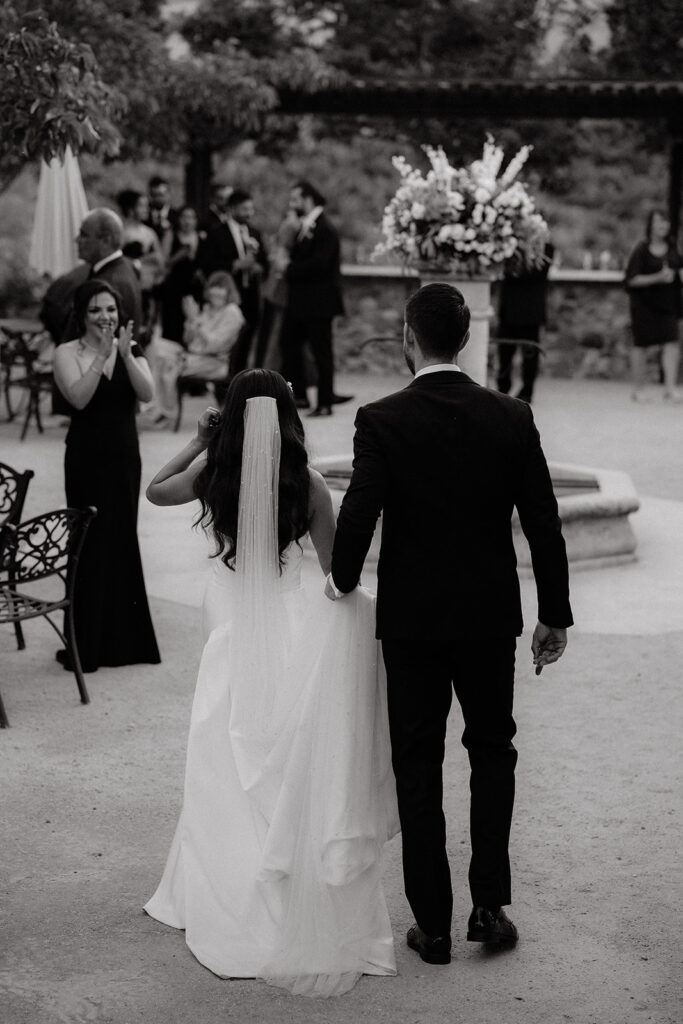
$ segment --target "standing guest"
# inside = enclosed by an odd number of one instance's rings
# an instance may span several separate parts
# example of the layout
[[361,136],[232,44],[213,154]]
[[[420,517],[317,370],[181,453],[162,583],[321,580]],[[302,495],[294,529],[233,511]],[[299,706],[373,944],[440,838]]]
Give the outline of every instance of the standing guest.
[[230,192],[227,201],[227,210],[218,222],[211,224],[208,229],[206,243],[200,248],[199,259],[202,271],[206,277],[218,270],[226,271],[232,275],[240,294],[240,303],[245,322],[244,328],[231,353],[230,373],[232,377],[247,367],[250,358],[252,342],[259,324],[261,308],[261,279],[269,270],[269,261],[261,235],[252,225],[255,209],[251,195],[246,191],[235,189]]
[[287,304],[287,295],[286,268],[300,225],[299,218],[293,210],[289,209],[277,232],[269,274],[262,287],[263,303],[259,328],[255,360],[256,366],[279,371],[281,366],[280,337],[284,314]]
[[161,245],[156,232],[146,222],[149,216],[149,204],[146,196],[131,188],[118,193],[117,200],[123,220],[123,255],[131,259],[138,274],[142,296],[143,326],[140,337],[142,343],[145,347],[151,339],[152,331],[157,318],[156,286],[160,284],[163,274],[164,262]]
[[198,219],[195,209],[190,206],[184,206],[178,212],[177,220],[174,228],[165,235],[162,245],[166,274],[160,289],[161,307],[161,333],[163,338],[183,344],[185,318],[183,310],[183,301],[189,294],[199,301],[202,293],[201,283],[198,277],[198,266],[197,257],[199,245],[204,233],[198,230]]
[[184,302],[188,295],[199,302],[203,292],[201,279],[198,272],[197,255],[201,234],[197,229],[197,216],[194,208],[187,206],[179,210],[175,226],[164,235],[162,246],[166,275],[157,292],[160,309],[161,331],[153,339],[148,353],[155,382],[155,407],[150,413],[152,426],[167,426],[174,421],[177,411],[177,379],[182,367],[185,348],[184,332],[185,322]]
[[351,396],[335,396],[333,388],[332,322],[335,316],[343,313],[340,264],[340,245],[338,233],[324,213],[325,199],[310,183],[301,180],[291,189],[290,207],[301,221],[289,257],[282,260],[288,295],[281,336],[283,374],[292,384],[298,408],[308,408],[303,350],[306,343],[310,345],[317,369],[318,381],[317,404],[309,416],[331,416],[333,404],[349,400]]
[[79,266],[56,279],[49,287],[44,297],[41,317],[57,345],[74,337],[76,328],[73,310],[73,299],[78,286],[89,278],[95,277],[106,281],[119,293],[124,323],[132,319],[136,338],[142,322],[142,310],[140,285],[133,264],[123,253],[123,223],[115,212],[106,208],[97,208],[89,213],[83,220],[76,240],[79,259],[83,261]]
[[[74,339],[78,330],[73,307],[74,296],[77,289],[87,278],[97,278],[110,284],[119,294],[123,322],[133,321],[133,336],[138,337],[142,322],[142,300],[140,284],[132,262],[123,253],[123,223],[115,212],[106,208],[96,208],[83,219],[76,241],[79,259],[83,261],[80,265],[55,280],[48,289],[43,300],[41,316],[56,345]],[[55,385],[52,398],[53,413],[70,416],[71,408]]]
[[212,198],[205,223],[202,226],[208,235],[213,229],[222,224],[226,224],[228,219],[228,202],[233,189],[230,185],[222,181],[217,181],[212,184],[211,194]]
[[177,219],[177,212],[171,206],[168,181],[160,176],[154,176],[148,181],[149,210],[147,222],[162,242],[166,233],[173,228]]
[[[83,671],[94,672],[98,667],[160,662],[160,658],[148,605],[136,530],[141,468],[135,417],[137,401],[148,402],[153,398],[153,383],[148,363],[134,339],[132,319],[123,326],[123,312],[119,294],[104,280],[90,280],[81,285],[74,296],[75,337],[56,349],[54,366],[55,382],[71,408],[71,423],[66,437],[65,480],[67,505],[76,508],[96,506],[98,513],[89,530],[81,553],[74,606],[74,624]],[[56,655],[64,665],[68,661],[65,650]]]
[[507,270],[501,284],[498,335],[508,343],[501,342],[498,346],[498,370],[497,387],[500,392],[507,394],[511,391],[513,359],[518,346],[508,341],[519,341],[522,349],[522,385],[516,397],[531,404],[535,381],[538,373],[540,332],[546,321],[546,298],[548,273],[554,254],[554,247],[548,242],[545,247],[545,261],[541,267],[514,266]]
[[646,396],[644,390],[648,351],[656,350],[660,356],[664,380],[663,398],[681,402],[682,395],[676,388],[680,358],[679,320],[683,312],[681,297],[681,285],[683,261],[672,237],[669,219],[663,211],[655,209],[647,217],[645,239],[637,244],[631,255],[626,269],[625,280],[629,295],[633,338],[632,361],[633,388],[632,399],[642,401]]

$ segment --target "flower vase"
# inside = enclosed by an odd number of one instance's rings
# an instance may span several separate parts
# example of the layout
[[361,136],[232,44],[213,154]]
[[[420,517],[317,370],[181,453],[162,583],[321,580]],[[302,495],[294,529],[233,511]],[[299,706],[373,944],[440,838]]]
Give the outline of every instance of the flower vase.
[[491,305],[491,278],[480,276],[465,276],[457,269],[441,270],[420,265],[418,269],[421,285],[437,282],[451,284],[461,292],[470,310],[470,340],[457,359],[459,367],[480,385],[487,386],[488,380],[488,363],[489,323],[494,311]]

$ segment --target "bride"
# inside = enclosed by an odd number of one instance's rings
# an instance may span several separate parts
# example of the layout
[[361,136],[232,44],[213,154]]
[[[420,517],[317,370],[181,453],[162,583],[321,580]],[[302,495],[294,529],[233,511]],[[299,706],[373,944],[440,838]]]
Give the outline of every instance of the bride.
[[362,974],[391,975],[396,973],[391,929],[381,882],[381,847],[398,829],[387,722],[385,684],[375,636],[374,597],[360,587],[342,601],[331,603],[319,591],[309,595],[301,586],[302,540],[309,534],[323,573],[329,573],[335,525],[330,496],[322,476],[308,467],[303,430],[288,383],[274,371],[257,369],[240,372],[230,384],[222,416],[210,409],[201,416],[197,436],[153,478],[147,497],[160,506],[200,500],[199,520],[217,541],[216,559],[203,606],[205,641],[190,723],[183,806],[162,879],[144,910],[162,923],[185,930],[187,945],[202,964],[221,977],[257,977],[301,995],[333,996],[349,990]]

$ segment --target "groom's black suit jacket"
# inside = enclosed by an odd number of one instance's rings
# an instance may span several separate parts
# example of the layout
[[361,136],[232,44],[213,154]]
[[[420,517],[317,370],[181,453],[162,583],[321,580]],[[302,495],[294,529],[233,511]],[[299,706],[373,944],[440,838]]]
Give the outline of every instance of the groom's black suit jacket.
[[418,377],[403,390],[359,409],[356,419],[353,474],[339,514],[332,558],[332,578],[339,589],[347,593],[357,585],[379,514],[383,512],[382,537],[378,568],[377,632],[378,638],[449,637],[458,632],[500,636],[521,634],[523,625],[511,521],[515,505],[531,550],[538,595],[538,619],[548,626],[561,627],[572,625],[566,552],[555,496],[530,407],[523,402],[483,388],[463,373],[441,371]]

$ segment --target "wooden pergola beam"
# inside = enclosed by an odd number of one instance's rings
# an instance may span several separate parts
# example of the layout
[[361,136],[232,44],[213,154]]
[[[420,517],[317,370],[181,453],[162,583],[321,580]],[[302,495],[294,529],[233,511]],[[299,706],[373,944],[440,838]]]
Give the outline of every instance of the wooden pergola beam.
[[581,118],[663,120],[671,139],[669,163],[669,213],[675,237],[680,227],[683,180],[683,81],[658,81],[539,79],[522,82],[515,80],[471,80],[418,82],[410,81],[368,81],[353,79],[343,84],[320,86],[313,92],[296,89],[279,88],[279,111],[283,113],[405,118],[456,118],[545,119],[576,120]]
[[279,110],[284,113],[306,113],[406,117],[447,117],[564,118],[634,118],[639,119],[664,118],[670,123],[676,121],[683,124],[683,82],[550,80],[487,80],[432,81],[427,83],[374,81],[370,82],[355,79],[340,85],[318,86],[315,91],[279,88]]

